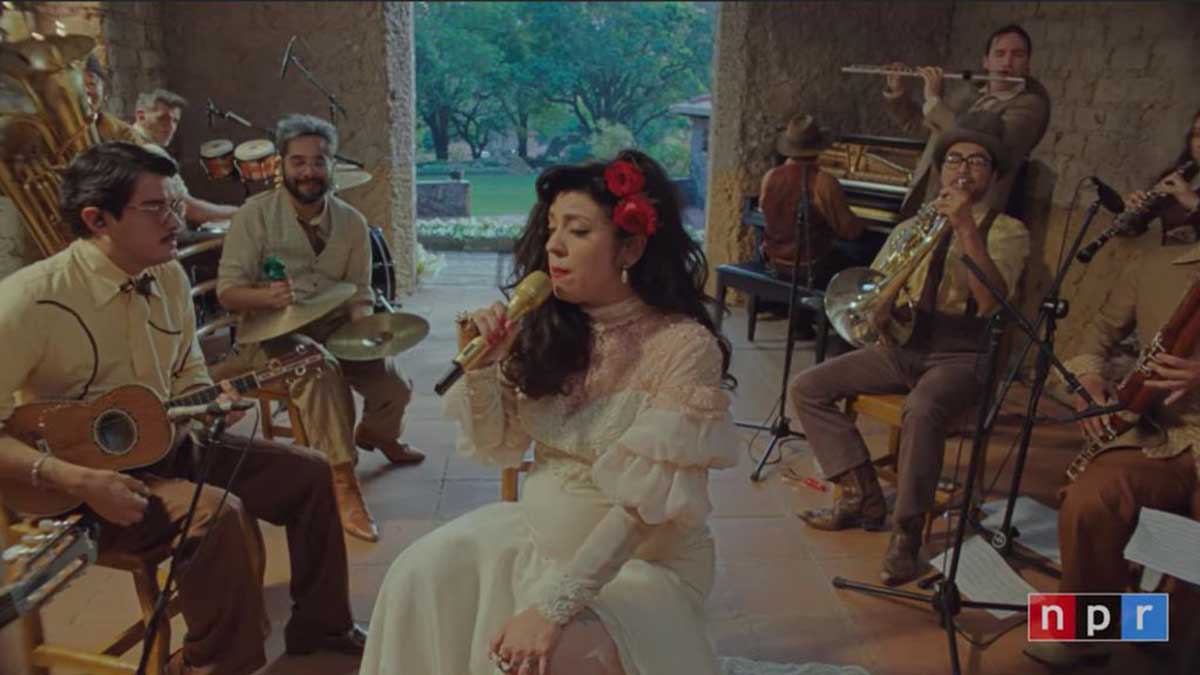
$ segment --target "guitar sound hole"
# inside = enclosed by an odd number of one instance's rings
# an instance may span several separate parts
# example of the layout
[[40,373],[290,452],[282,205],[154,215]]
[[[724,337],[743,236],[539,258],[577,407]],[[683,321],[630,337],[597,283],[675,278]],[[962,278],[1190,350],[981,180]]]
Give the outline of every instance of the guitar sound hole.
[[122,410],[107,410],[97,418],[93,429],[95,442],[101,451],[108,455],[122,455],[128,453],[137,442],[137,427],[133,419]]

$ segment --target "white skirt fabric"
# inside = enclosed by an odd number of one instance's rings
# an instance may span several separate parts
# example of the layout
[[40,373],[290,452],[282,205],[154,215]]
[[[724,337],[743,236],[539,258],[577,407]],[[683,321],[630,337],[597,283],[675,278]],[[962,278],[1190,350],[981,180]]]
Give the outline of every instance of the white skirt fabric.
[[[394,561],[385,578],[374,607],[360,675],[500,675],[488,656],[490,643],[508,619],[533,604],[532,590],[557,559],[568,558],[608,507],[598,492],[558,480],[548,472],[534,472],[525,480],[521,502],[489,505],[449,522],[413,543]],[[816,665],[767,664],[738,658],[717,660],[706,628],[703,605],[712,583],[715,550],[705,527],[688,535],[663,538],[650,547],[656,562],[635,558],[628,561],[588,607],[598,615],[616,645],[626,675],[852,675],[866,673],[858,668],[848,670]]]

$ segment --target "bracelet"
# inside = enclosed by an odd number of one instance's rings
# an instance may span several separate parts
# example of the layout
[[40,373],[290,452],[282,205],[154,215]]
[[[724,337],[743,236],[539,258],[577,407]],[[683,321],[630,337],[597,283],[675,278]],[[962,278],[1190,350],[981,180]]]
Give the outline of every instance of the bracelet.
[[50,454],[42,454],[32,465],[30,473],[30,482],[33,488],[39,487],[39,482],[40,474],[43,464],[50,458]]

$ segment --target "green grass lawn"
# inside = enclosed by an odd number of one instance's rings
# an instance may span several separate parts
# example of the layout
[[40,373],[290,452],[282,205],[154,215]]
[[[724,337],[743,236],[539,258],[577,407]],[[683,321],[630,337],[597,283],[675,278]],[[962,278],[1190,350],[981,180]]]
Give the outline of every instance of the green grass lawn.
[[[534,186],[536,175],[481,174],[473,175],[468,171],[466,178],[470,183],[471,217],[522,214],[527,214],[535,199]],[[442,179],[441,175],[428,177],[432,179]],[[419,180],[425,177],[419,176]]]

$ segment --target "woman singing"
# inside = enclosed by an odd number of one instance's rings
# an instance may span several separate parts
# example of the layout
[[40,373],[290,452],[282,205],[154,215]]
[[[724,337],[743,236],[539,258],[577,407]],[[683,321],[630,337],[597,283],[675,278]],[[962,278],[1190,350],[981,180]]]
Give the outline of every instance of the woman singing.
[[460,423],[459,451],[503,468],[518,466],[531,443],[537,456],[518,503],[499,503],[468,513],[415,542],[392,564],[375,606],[361,674],[531,675],[710,674],[719,672],[701,609],[714,579],[714,546],[708,527],[708,469],[734,466],[739,454],[726,396],[730,346],[717,334],[703,304],[706,257],[682,227],[679,202],[664,170],[645,154],[626,149],[613,162],[549,168],[536,180],[537,200],[515,252],[515,279],[539,269],[550,273],[554,296],[515,325],[507,324],[502,303],[472,313],[475,327],[497,347],[490,360],[468,374],[447,393],[446,411]]

